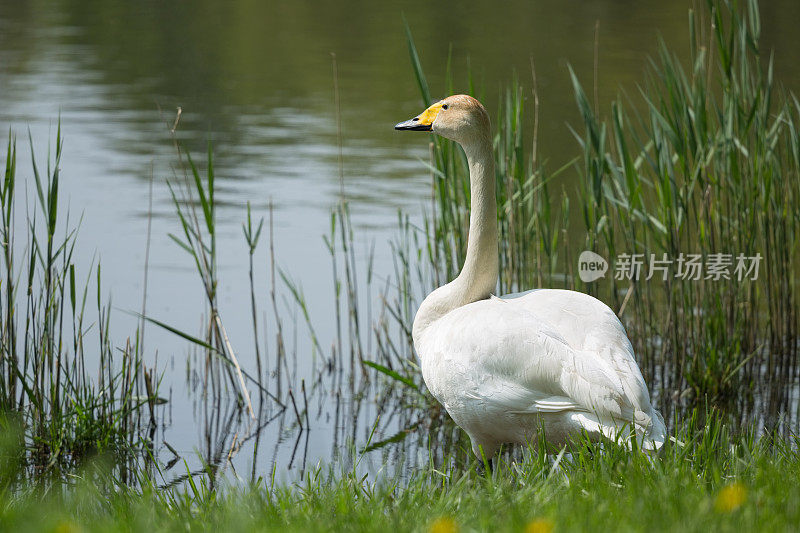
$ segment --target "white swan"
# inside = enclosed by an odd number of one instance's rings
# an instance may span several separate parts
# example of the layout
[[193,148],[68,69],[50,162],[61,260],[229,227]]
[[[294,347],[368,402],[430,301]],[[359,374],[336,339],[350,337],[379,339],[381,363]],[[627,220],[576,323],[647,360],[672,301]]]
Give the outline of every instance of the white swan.
[[498,242],[494,163],[489,116],[481,103],[467,95],[453,95],[434,104],[417,117],[394,126],[399,130],[430,131],[461,144],[466,154],[470,172],[471,206],[467,252],[464,267],[454,280],[430,293],[421,304],[413,323],[413,338],[427,387],[456,423],[469,434],[475,454],[493,455],[501,443],[537,443],[537,432],[541,426],[548,444],[562,446],[584,430],[595,440],[625,438],[633,431],[642,449],[655,450],[662,446],[666,433],[661,415],[651,404],[649,394],[623,326],[611,308],[589,295],[569,290],[541,289],[499,297],[492,296],[498,277]]

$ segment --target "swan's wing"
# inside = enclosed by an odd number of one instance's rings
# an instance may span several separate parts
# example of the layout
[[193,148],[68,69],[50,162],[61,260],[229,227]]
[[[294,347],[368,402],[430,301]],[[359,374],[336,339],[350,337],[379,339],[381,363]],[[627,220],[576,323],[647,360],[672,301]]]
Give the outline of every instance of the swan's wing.
[[554,289],[540,289],[517,294],[508,302],[514,307],[535,314],[546,313],[546,320],[576,352],[579,361],[577,366],[588,365],[589,368],[597,366],[621,388],[626,400],[634,410],[649,413],[651,409],[649,393],[635,357],[633,348],[628,338],[624,327],[614,312],[602,302],[591,296],[580,292]]
[[[461,392],[509,412],[522,413],[551,412],[561,410],[582,410],[595,413],[599,416],[630,421],[640,409],[626,389],[632,388],[616,368],[628,368],[628,364],[616,364],[613,357],[626,358],[626,354],[605,356],[573,348],[563,336],[538,315],[518,306],[493,299],[473,303],[455,310],[438,321],[418,348],[431,380],[429,387],[437,398],[449,396],[447,388],[457,383],[466,385],[468,390]],[[452,372],[463,374],[457,379],[447,379]]]

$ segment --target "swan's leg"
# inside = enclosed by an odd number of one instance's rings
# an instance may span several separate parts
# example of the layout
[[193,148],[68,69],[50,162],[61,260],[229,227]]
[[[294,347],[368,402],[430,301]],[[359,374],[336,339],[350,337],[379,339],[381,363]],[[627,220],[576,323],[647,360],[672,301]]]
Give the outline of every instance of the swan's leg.
[[478,475],[483,477],[488,476],[492,476],[495,469],[494,461],[497,459],[493,458],[489,458],[484,462],[479,457],[477,463],[476,461],[475,471]]
[[478,461],[477,469],[479,473],[486,473],[487,471],[491,474],[494,470],[495,464],[494,464],[496,452],[498,447],[496,444],[478,443],[475,438],[471,438],[473,452]]

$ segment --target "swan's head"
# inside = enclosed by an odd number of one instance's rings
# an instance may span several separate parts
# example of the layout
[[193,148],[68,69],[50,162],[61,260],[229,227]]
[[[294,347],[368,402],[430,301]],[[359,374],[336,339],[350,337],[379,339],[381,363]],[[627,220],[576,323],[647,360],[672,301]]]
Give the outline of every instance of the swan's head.
[[439,135],[463,144],[471,144],[474,140],[490,138],[490,120],[487,112],[481,103],[473,97],[466,95],[453,95],[433,104],[418,116],[394,126],[396,130],[422,131],[431,131]]

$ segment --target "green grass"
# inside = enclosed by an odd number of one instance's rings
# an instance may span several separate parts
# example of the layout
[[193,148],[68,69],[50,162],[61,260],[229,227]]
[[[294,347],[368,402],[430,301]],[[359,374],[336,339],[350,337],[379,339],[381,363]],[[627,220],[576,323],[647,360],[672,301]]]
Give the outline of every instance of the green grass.
[[731,436],[717,418],[689,424],[678,434],[685,446],[669,445],[657,459],[608,443],[601,446],[583,442],[569,454],[547,456],[531,450],[529,459],[517,464],[500,463],[490,475],[477,474],[474,463],[466,469],[423,469],[404,482],[385,480],[377,482],[346,472],[335,473],[324,469],[309,472],[304,480],[286,487],[261,478],[254,485],[211,489],[202,477],[183,489],[159,489],[145,480],[142,489],[121,488],[104,477],[102,467],[87,469],[71,489],[42,492],[32,487],[20,493],[4,490],[0,495],[0,529],[20,531],[239,531],[255,530],[306,531],[452,531],[446,528],[454,524],[462,531],[522,531],[536,521],[543,531],[594,530],[635,531],[788,531],[800,528],[800,459],[795,441],[792,446],[782,439],[756,438],[751,434]]

